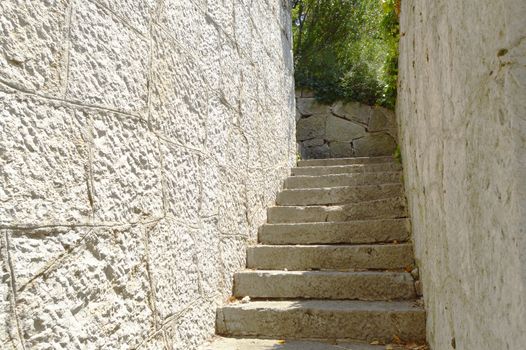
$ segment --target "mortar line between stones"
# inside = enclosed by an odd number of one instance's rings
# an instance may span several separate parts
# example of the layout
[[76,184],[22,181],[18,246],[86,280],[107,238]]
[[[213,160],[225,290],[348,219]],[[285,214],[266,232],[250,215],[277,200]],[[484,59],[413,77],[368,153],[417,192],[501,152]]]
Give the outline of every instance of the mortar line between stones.
[[148,281],[150,289],[150,302],[149,304],[151,308],[153,316],[154,327],[157,331],[158,325],[157,319],[159,314],[157,308],[156,301],[155,284],[153,278],[152,272],[151,271],[149,250],[150,232],[151,227],[148,225],[144,225],[145,252],[146,268],[146,272],[148,277]]
[[12,295],[12,311],[16,322],[18,337],[19,335],[21,345],[24,350],[26,349],[25,342],[23,336],[16,306],[17,302],[16,279],[15,272],[13,264],[11,257],[9,236],[7,230],[4,230],[4,233],[6,245],[6,252],[8,265],[9,269],[10,279],[10,287]]
[[41,225],[0,225],[0,229],[7,229],[24,231],[27,230],[33,230],[49,228],[114,228],[130,226],[134,226],[142,224],[148,224],[155,223],[166,217],[160,217],[150,220],[144,221],[123,223],[93,224],[81,224],[83,223],[75,224],[65,224],[57,223],[59,224]]
[[87,0],[90,2],[101,9],[108,12],[117,19],[123,24],[130,29],[140,36],[143,40],[147,40],[147,37],[124,18],[115,12],[110,8],[102,4],[97,0]]
[[83,235],[74,246],[68,249],[65,249],[65,251],[55,258],[49,262],[27,281],[17,289],[18,292],[22,292],[37,279],[52,270],[58,264],[62,261],[69,255],[80,247],[86,239],[94,231],[91,229]]
[[170,139],[166,138],[166,136],[158,132],[152,132],[162,141],[181,148],[194,152],[198,154],[206,157],[206,155],[204,151],[200,149],[191,147],[180,143]]
[[332,110],[332,108],[331,107],[330,114],[333,116],[340,119],[344,120],[348,122],[357,124],[363,126],[368,133],[368,123],[364,123],[354,119],[348,119],[341,115],[339,115]]
[[208,301],[208,299],[201,297],[187,305],[186,307],[173,314],[169,316],[164,320],[162,322],[161,327],[148,335],[146,337],[134,350],[138,350],[141,348],[163,331],[168,324],[178,319],[187,313],[187,311],[191,309],[203,301]]
[[169,205],[168,204],[168,191],[166,182],[167,182],[165,174],[165,162],[163,153],[161,147],[161,141],[158,135],[156,135],[157,137],[157,145],[159,153],[160,171],[161,188],[162,194],[163,209],[163,213],[164,217],[166,217],[168,212]]
[[150,131],[154,130],[152,126],[151,107],[151,101],[152,79],[153,55],[153,39],[152,35],[153,31],[153,18],[151,18],[148,24],[149,34],[148,40],[149,48],[149,59],[148,66],[147,89],[147,124]]
[[72,23],[75,0],[71,0],[68,7],[67,26],[67,39],[66,62],[66,72],[65,83],[63,87],[62,98],[66,99],[69,84],[70,66],[70,59],[71,43],[71,39]]
[[17,85],[0,78],[0,85],[3,85],[9,89],[14,90],[14,93],[18,92],[23,94],[40,98],[46,100],[60,102],[64,103],[67,105],[73,106],[100,111],[113,113],[122,116],[131,117],[141,121],[145,121],[142,117],[138,115],[117,110],[102,106],[81,103],[76,101],[37,93],[21,87]]
[[93,176],[93,137],[94,139],[93,132],[93,119],[88,115],[88,129],[89,127],[88,134],[89,139],[88,142],[88,163],[86,171],[87,171],[87,190],[88,198],[90,202],[91,210],[91,223],[95,220],[96,207],[96,203],[95,196],[96,198]]

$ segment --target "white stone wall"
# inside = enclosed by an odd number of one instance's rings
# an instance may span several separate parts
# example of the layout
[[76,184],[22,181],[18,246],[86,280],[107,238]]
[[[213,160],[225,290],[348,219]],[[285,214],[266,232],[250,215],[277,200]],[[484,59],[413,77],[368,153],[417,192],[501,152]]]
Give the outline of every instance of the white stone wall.
[[526,2],[522,0],[490,1],[460,0],[403,0],[401,15],[400,80],[398,114],[406,186],[412,218],[416,253],[420,265],[428,316],[428,338],[434,350],[523,349],[526,343],[526,73]]
[[265,220],[265,207],[273,202],[276,194],[295,159],[294,95],[289,6],[286,0],[47,0],[1,0],[0,9],[0,349],[193,349],[214,333],[215,307],[230,295],[233,272],[244,265],[246,245],[255,240],[257,227]]

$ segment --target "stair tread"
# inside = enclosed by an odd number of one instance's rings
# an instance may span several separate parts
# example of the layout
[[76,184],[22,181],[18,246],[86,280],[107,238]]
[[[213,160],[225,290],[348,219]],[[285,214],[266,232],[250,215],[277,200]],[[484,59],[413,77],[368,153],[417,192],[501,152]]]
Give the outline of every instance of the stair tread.
[[[299,161],[276,199],[276,206],[267,210],[268,223],[261,226],[258,233],[259,244],[247,248],[246,264],[247,269],[234,274],[233,295],[237,298],[251,297],[251,302],[227,304],[217,310],[216,324],[218,335],[308,340],[330,339],[389,342],[396,335],[405,340],[425,341],[426,312],[417,297],[414,278],[408,271],[415,265],[413,247],[410,241],[410,223],[403,189],[402,166],[391,157],[363,157]],[[250,340],[223,341],[224,349],[277,349],[272,341],[256,343]],[[333,349],[328,344],[301,342],[287,349],[318,350]],[[377,350],[360,342],[353,350]]]
[[335,158],[313,159],[304,160],[300,160],[296,163],[298,167],[318,165],[335,164],[366,164],[375,163],[392,162],[396,160],[391,156],[379,156],[377,157],[355,157]]
[[396,183],[394,184],[372,185],[344,186],[320,188],[286,189],[279,193],[276,200],[276,205],[286,206],[290,205],[295,206],[302,205],[306,206],[313,205],[330,205],[337,204],[352,203],[396,197],[401,197],[403,188],[402,184]]
[[334,174],[324,175],[300,175],[287,177],[284,182],[284,188],[287,189],[314,188],[348,186],[385,184],[401,183],[402,179],[402,173],[398,171],[391,172],[363,173]]
[[371,219],[360,219],[345,221],[325,221],[303,222],[277,223],[267,223],[261,226],[264,227],[312,227],[335,226],[351,226],[349,227],[370,223],[382,223],[387,224],[401,222],[408,222],[409,218],[373,218]]
[[218,333],[222,335],[276,337],[287,337],[297,339],[348,339],[370,341],[374,340],[389,341],[396,335],[403,339],[418,341],[425,339],[425,311],[418,301],[366,301],[344,300],[298,300],[293,299],[274,301],[255,301],[247,303],[229,304],[218,309],[216,321]]
[[340,165],[316,166],[304,166],[293,168],[291,171],[293,176],[300,175],[315,175],[330,174],[353,173],[363,173],[376,172],[393,171],[397,171],[401,170],[401,164],[394,162],[385,162],[383,163],[360,164]]
[[361,177],[364,175],[380,175],[384,174],[393,175],[400,175],[404,173],[400,170],[394,170],[390,171],[388,170],[386,171],[380,171],[372,173],[351,173],[331,174],[309,175],[299,175],[288,177],[291,178],[296,178],[300,179],[303,178],[307,179],[322,178],[344,178]]
[[370,301],[381,300],[410,300],[416,298],[413,277],[406,272],[381,271],[350,271],[346,272],[332,271],[283,271],[261,270],[247,270],[234,274],[234,296],[241,298],[249,296],[253,299],[288,299],[292,298],[307,299],[340,300],[366,300]]
[[245,310],[254,310],[269,309],[286,311],[298,309],[309,310],[319,310],[339,312],[353,312],[358,311],[381,312],[389,312],[393,311],[400,312],[424,312],[424,308],[415,301],[371,301],[349,300],[304,300],[300,299],[296,300],[261,301],[253,301],[246,303],[227,304],[220,308],[233,308]]
[[236,338],[235,338],[220,338],[200,348],[200,350],[384,350],[386,346],[376,345],[370,345],[365,343],[353,342],[337,342],[331,341],[331,344],[321,341],[301,341],[293,340],[271,339]]
[[268,244],[340,244],[344,243],[355,244],[399,241],[398,242],[408,241],[409,237],[409,222],[407,218],[396,218],[394,219],[372,219],[366,220],[318,222],[294,223],[277,223],[265,224],[260,227],[258,236],[261,243]]
[[359,202],[328,205],[298,205],[276,206],[267,209],[268,223],[295,223],[336,221],[342,222],[360,220],[391,218],[399,218],[407,216],[407,208],[405,204],[405,199],[402,195],[388,198],[369,200]]
[[379,269],[383,270],[403,268],[414,263],[412,247],[412,243],[402,243],[398,244],[361,244],[351,245],[347,244],[335,245],[320,244],[306,245],[259,245],[247,248],[247,267],[252,269],[285,270],[334,270]]
[[304,248],[326,248],[330,249],[337,248],[351,248],[353,249],[363,247],[361,248],[370,247],[403,247],[413,245],[409,242],[397,243],[393,243],[389,242],[389,243],[365,244],[340,244],[336,245],[326,244],[294,244],[284,245],[260,244],[253,246],[249,247],[249,249],[253,248],[268,247],[274,247],[280,249],[287,247]]
[[386,187],[399,187],[403,186],[399,183],[387,183],[383,184],[372,184],[354,185],[332,186],[327,187],[307,188],[301,188],[285,189],[280,192],[301,192],[299,191],[308,192],[313,192],[323,190],[333,190],[331,191],[340,190],[352,190],[367,189],[369,188],[374,189]]
[[[368,170],[372,172],[400,171],[398,163],[373,163],[371,164],[359,164],[337,165],[315,166],[306,166],[294,168],[291,169],[300,173],[309,173],[309,170],[338,170],[342,169],[349,170],[355,169],[364,170]],[[330,173],[324,173],[322,172],[318,174],[332,174]],[[391,170],[395,168],[397,170]],[[334,174],[339,174],[337,173],[331,173]],[[314,172],[315,174],[318,172]]]
[[403,276],[408,278],[412,278],[409,272],[401,271],[334,271],[330,270],[316,271],[305,270],[293,271],[271,270],[259,270],[247,269],[235,273],[240,275],[245,274],[276,276],[336,276],[334,277],[341,276],[343,277],[348,276],[368,276],[372,277],[377,276]]

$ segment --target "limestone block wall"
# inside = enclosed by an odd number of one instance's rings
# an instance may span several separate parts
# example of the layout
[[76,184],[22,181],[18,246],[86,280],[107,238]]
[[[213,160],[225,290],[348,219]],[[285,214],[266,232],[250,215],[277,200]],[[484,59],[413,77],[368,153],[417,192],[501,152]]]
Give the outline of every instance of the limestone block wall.
[[265,220],[265,207],[272,202],[296,155],[289,2],[280,0],[116,0],[70,0],[36,1],[1,0],[0,11],[0,349],[194,349],[214,332],[215,307],[230,295],[233,272],[244,265],[246,245],[255,240],[257,227]]
[[296,133],[297,141],[300,147],[301,154],[303,159],[318,158],[331,158],[393,155],[397,144],[397,126],[394,112],[382,107],[365,105],[357,102],[346,103],[339,101],[329,105],[317,101],[310,91],[296,91],[297,100],[296,107],[297,128]]
[[398,109],[405,184],[412,218],[416,254],[420,265],[427,311],[428,337],[434,350],[465,349],[522,349],[526,343],[526,36],[526,3],[522,0],[509,0],[501,2],[454,0],[403,0],[401,15],[400,78]]

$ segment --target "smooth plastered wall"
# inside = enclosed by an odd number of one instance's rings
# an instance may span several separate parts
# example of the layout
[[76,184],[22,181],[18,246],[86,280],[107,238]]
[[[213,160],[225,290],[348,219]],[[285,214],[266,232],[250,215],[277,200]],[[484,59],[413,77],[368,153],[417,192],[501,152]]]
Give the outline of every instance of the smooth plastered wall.
[[271,203],[295,158],[294,96],[289,1],[195,0],[80,0],[28,1],[2,0],[0,10],[0,349],[193,349],[214,333],[215,307],[230,295],[233,272],[244,266],[245,246],[255,240],[257,227],[265,220],[265,207]]
[[526,4],[523,0],[491,1],[442,0],[424,1],[402,0],[398,112],[399,132],[405,173],[404,177],[413,225],[416,256],[420,266],[427,312],[428,338],[433,350],[509,349],[514,350],[523,349],[526,343],[526,45]]

